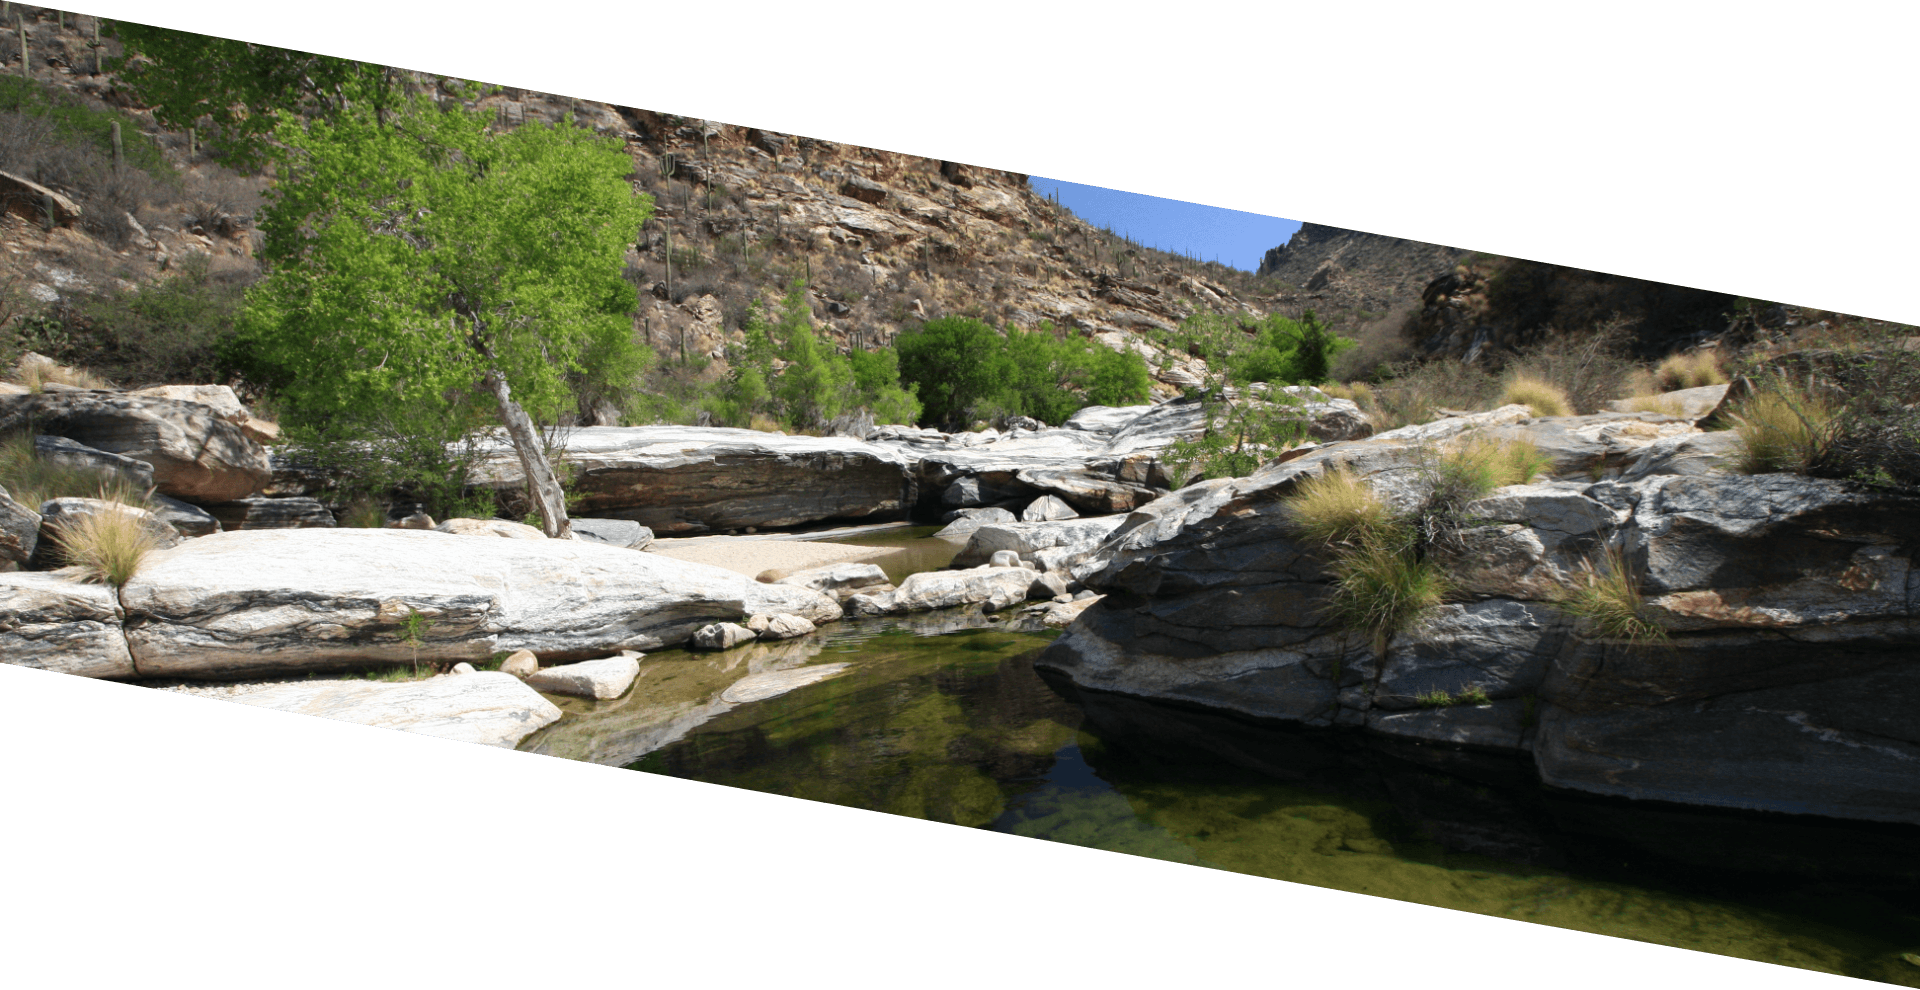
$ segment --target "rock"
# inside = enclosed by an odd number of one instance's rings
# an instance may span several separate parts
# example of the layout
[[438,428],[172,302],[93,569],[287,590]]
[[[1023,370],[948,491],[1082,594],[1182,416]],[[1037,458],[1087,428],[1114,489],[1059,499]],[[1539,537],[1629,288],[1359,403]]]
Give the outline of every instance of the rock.
[[1425,743],[1435,743],[1500,752],[1518,752],[1530,747],[1526,702],[1519,700],[1505,700],[1481,704],[1465,704],[1408,711],[1371,710],[1366,717],[1366,728],[1377,735]]
[[65,391],[0,397],[0,433],[33,423],[41,433],[65,437],[95,449],[143,461],[152,466],[154,482],[161,493],[196,504],[212,504],[247,497],[262,489],[272,478],[265,449],[245,436],[236,425],[218,417],[208,406],[162,398],[93,391]]
[[393,529],[432,531],[436,530],[436,525],[432,517],[423,511],[417,511],[401,517],[389,519],[384,528]]
[[1092,596],[1086,599],[1064,602],[1050,602],[1032,607],[1027,611],[1037,613],[1046,627],[1060,629],[1068,626],[1095,601],[1099,600],[1099,596]]
[[1004,567],[955,571],[928,571],[910,575],[890,594],[873,596],[859,595],[849,599],[849,608],[854,610],[856,602],[875,611],[862,614],[884,614],[945,608],[964,604],[987,603],[1002,607],[1027,600],[1038,573],[1029,569]]
[[700,649],[717,650],[730,649],[758,638],[752,630],[732,622],[726,622],[706,625],[695,632],[692,639],[692,646]]
[[576,538],[630,549],[643,550],[653,542],[654,534],[649,528],[631,520],[592,518],[570,518],[571,529]]
[[1738,434],[1730,430],[1679,435],[1656,440],[1643,448],[1628,461],[1618,480],[1629,482],[1644,478],[1665,475],[1696,476],[1734,471],[1745,446]]
[[82,218],[83,210],[77,203],[45,186],[9,172],[0,171],[0,207],[36,226],[46,223],[62,227],[70,227]]
[[755,673],[736,681],[721,693],[720,700],[729,705],[743,704],[772,698],[801,687],[828,679],[849,669],[851,665],[846,663],[831,663]]
[[152,513],[175,528],[182,536],[190,537],[204,536],[223,531],[219,519],[204,509],[154,492],[148,498]]
[[778,640],[795,638],[815,632],[816,628],[813,623],[802,617],[782,614],[767,616],[754,616],[755,620],[765,618],[764,624],[756,626],[750,621],[749,626],[762,640]]
[[540,669],[537,656],[531,651],[522,649],[513,652],[504,659],[499,669],[504,672],[523,679],[531,676]]
[[1635,412],[1636,406],[1651,407],[1654,411],[1678,418],[1697,421],[1705,418],[1719,407],[1729,390],[1727,383],[1677,390],[1649,397],[1615,400],[1609,403],[1609,409],[1618,412]]
[[517,678],[500,672],[483,671],[460,677],[441,677],[401,683],[354,681],[293,682],[231,697],[242,704],[433,736],[457,741],[512,748],[527,736],[562,717],[559,709]]
[[1030,599],[1066,599],[1071,600],[1067,593],[1069,579],[1056,572],[1041,572],[1027,594]]
[[476,673],[478,670],[469,663],[464,661],[454,664],[448,673],[452,675],[459,675]]
[[280,428],[277,423],[250,417],[240,425],[243,435],[257,443],[264,445],[270,445],[278,442],[280,438]]
[[494,537],[516,539],[546,539],[544,531],[529,525],[498,519],[484,519],[454,518],[442,521],[433,527],[434,531],[456,535]]
[[159,551],[180,544],[183,538],[172,526],[147,510],[132,506],[90,498],[65,497],[48,500],[38,508],[42,520],[39,544],[35,554],[34,566],[45,568],[60,566],[59,530],[79,518],[110,512],[131,515],[139,520],[141,528],[152,536]]
[[75,469],[95,471],[102,476],[103,481],[121,478],[143,492],[154,487],[154,470],[151,464],[133,458],[94,449],[64,437],[39,435],[34,438],[34,454],[44,461]]
[[963,477],[949,485],[943,493],[941,500],[943,505],[955,508],[979,508],[1010,500],[1022,498],[1029,490],[1023,486],[997,486],[979,477]]
[[336,524],[334,516],[316,499],[305,497],[271,498],[264,497],[252,497],[208,506],[206,511],[217,520],[222,531],[306,528],[333,528]]
[[1555,476],[1591,476],[1599,472],[1617,470],[1658,440],[1697,433],[1691,422],[1657,413],[1609,413],[1584,416],[1541,418],[1481,429],[1474,432],[1498,440],[1529,439],[1551,462],[1550,473]]
[[1041,522],[1079,518],[1079,513],[1059,498],[1051,495],[1047,495],[1033,501],[1019,514],[1022,522]]
[[80,583],[55,574],[27,572],[0,572],[0,662],[89,677],[122,678],[136,674],[122,627],[122,613],[117,596],[111,586]]
[[129,391],[128,395],[154,397],[198,404],[210,408],[216,416],[238,425],[247,424],[253,417],[249,410],[241,403],[231,387],[224,385],[160,385]]
[[1087,406],[1077,411],[1061,424],[1062,428],[1109,435],[1117,433],[1136,420],[1143,414],[1156,407],[1150,405],[1125,407]]
[[999,550],[992,554],[987,566],[998,568],[1005,567],[1019,567],[1023,566],[1020,556],[1012,550]]
[[842,609],[831,599],[804,588],[761,584],[718,568],[583,541],[449,539],[446,534],[378,529],[298,529],[223,532],[156,553],[121,592],[130,617],[130,648],[145,675],[194,677],[315,670],[376,662],[408,662],[416,651],[404,636],[410,613],[431,624],[421,631],[418,658],[446,663],[487,659],[497,650],[529,649],[547,661],[589,658],[624,649],[647,650],[683,642],[700,627],[755,611],[791,613],[819,622],[839,618]]
[[543,668],[526,677],[526,683],[537,690],[547,693],[561,694],[597,700],[611,700],[625,693],[638,675],[639,666],[637,657],[623,656],[585,661]]
[[[564,458],[573,466],[582,514],[637,521],[656,533],[674,534],[799,525],[826,519],[888,520],[902,517],[916,496],[908,460],[897,450],[850,438],[790,436],[740,429],[651,426],[577,428],[567,436]],[[494,487],[521,487],[519,460],[504,442],[488,449],[477,479]]]
[[40,514],[32,509],[13,500],[4,488],[0,488],[0,565],[25,563],[32,558],[39,544],[42,522]]
[[965,547],[955,557],[952,563],[954,567],[972,567],[988,561],[998,551],[1011,551],[1023,560],[1032,561],[1036,551],[1058,547],[1090,552],[1099,546],[1124,523],[1124,516],[1105,517],[1038,523],[1005,523],[985,525],[976,530]]
[[946,538],[969,536],[981,526],[992,523],[1017,521],[1015,515],[1008,510],[996,507],[963,508],[948,514],[953,517],[944,528],[936,532],[934,536]]
[[869,593],[891,587],[888,577],[878,565],[867,563],[840,563],[799,571],[780,578],[774,583],[805,588],[842,600],[859,593]]

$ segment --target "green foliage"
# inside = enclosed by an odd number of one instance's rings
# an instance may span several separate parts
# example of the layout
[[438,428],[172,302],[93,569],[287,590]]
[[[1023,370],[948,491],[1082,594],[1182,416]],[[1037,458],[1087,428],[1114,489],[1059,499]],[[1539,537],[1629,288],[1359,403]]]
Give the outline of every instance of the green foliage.
[[1338,468],[1300,481],[1287,502],[1288,513],[1300,530],[1311,538],[1328,544],[1357,543],[1383,536],[1394,523],[1390,510],[1365,481],[1346,468]]
[[1208,425],[1198,438],[1178,440],[1168,446],[1162,456],[1176,489],[1201,479],[1249,476],[1268,460],[1293,447],[1307,436],[1307,424],[1301,412],[1302,400],[1286,393],[1254,394],[1252,390],[1217,388],[1204,391],[1201,398]]
[[473,423],[491,398],[479,384],[496,372],[535,421],[552,422],[575,401],[579,381],[645,367],[631,329],[635,290],[621,275],[624,253],[652,207],[626,180],[633,166],[618,142],[570,124],[533,124],[503,133],[491,132],[492,115],[416,96],[389,104],[349,103],[325,119],[303,120],[283,111],[279,116],[280,176],[263,220],[270,273],[249,292],[229,356],[251,381],[269,386],[292,424],[308,428],[310,439],[345,440],[363,426],[378,439],[393,439],[392,423],[432,431],[426,424]]
[[41,119],[52,125],[51,139],[58,142],[81,144],[104,157],[112,155],[111,133],[114,122],[120,124],[125,162],[160,179],[171,179],[175,172],[166,162],[158,146],[143,134],[137,121],[126,114],[94,107],[77,95],[14,75],[0,76],[0,112],[11,112]]
[[760,416],[792,429],[819,429],[854,409],[865,408],[881,423],[911,423],[921,410],[912,392],[900,386],[898,358],[892,350],[840,354],[814,331],[803,280],[794,280],[771,321],[763,305],[751,305],[742,327],[744,341],[735,349],[730,380],[701,404],[721,425],[750,426]]
[[111,66],[120,80],[151,108],[158,123],[180,131],[206,118],[217,128],[222,157],[237,168],[255,168],[270,158],[283,111],[311,117],[334,117],[353,111],[380,115],[403,100],[395,71],[366,63],[121,21],[114,28],[126,55]]
[[1792,472],[1805,474],[1824,458],[1840,422],[1840,408],[1811,386],[1798,386],[1779,375],[1760,377],[1750,395],[1740,401],[1730,417],[1744,445],[1740,465],[1748,473]]
[[384,505],[394,501],[421,503],[435,519],[494,517],[497,503],[490,492],[468,486],[479,459],[476,434],[485,421],[471,408],[464,415],[443,420],[403,420],[395,416],[376,414],[314,425],[295,421],[282,425],[286,442],[278,457],[321,480],[312,494],[331,505],[356,506],[354,525],[376,527],[385,524]]
[[1398,530],[1336,553],[1333,568],[1335,579],[1327,607],[1328,615],[1345,628],[1368,635],[1377,654],[1383,655],[1391,638],[1415,624],[1423,615],[1442,603],[1450,588],[1445,575],[1434,559],[1422,554],[1406,532]]
[[1149,383],[1144,361],[1137,353],[1116,351],[1086,338],[1060,335],[1049,322],[1027,332],[1011,327],[1001,334],[982,321],[968,317],[944,317],[899,335],[895,341],[902,378],[914,388],[925,407],[922,421],[931,425],[963,423],[994,416],[1019,415],[1057,424],[1087,405],[1124,405],[1145,400]]
[[1324,383],[1335,357],[1354,346],[1356,341],[1334,336],[1310,309],[1297,320],[1274,314],[1251,323],[1243,316],[1201,312],[1184,320],[1174,341],[1237,384],[1264,382],[1279,385]]
[[425,635],[436,623],[417,610],[409,606],[409,611],[400,624],[400,639],[410,650],[414,675],[419,673],[418,653],[419,647],[423,644]]

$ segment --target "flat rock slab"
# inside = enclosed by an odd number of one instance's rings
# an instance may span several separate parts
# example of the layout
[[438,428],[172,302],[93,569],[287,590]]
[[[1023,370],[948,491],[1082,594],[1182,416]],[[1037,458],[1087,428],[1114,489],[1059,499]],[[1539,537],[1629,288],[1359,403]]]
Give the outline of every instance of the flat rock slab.
[[732,684],[721,693],[721,700],[729,704],[739,704],[764,700],[784,694],[801,687],[822,681],[842,673],[852,665],[845,663],[832,663],[752,674]]
[[112,678],[131,677],[135,672],[122,627],[120,606],[111,586],[84,584],[46,572],[0,572],[0,662],[90,677]]
[[285,684],[231,697],[233,701],[248,705],[427,735],[463,742],[511,748],[527,736],[562,717],[559,709],[529,686],[509,674],[487,671],[407,683],[336,681]]
[[571,528],[576,538],[636,550],[646,549],[655,539],[652,529],[631,520],[596,518],[570,518]]
[[117,476],[122,477],[143,491],[154,486],[154,470],[151,464],[127,456],[94,449],[64,437],[40,435],[34,438],[34,454],[42,460],[69,468],[95,471],[105,480]]
[[251,497],[208,506],[206,512],[219,522],[219,528],[224,531],[299,528],[330,528],[336,525],[335,517],[318,500],[308,497],[289,497],[283,498]]
[[638,655],[591,660],[539,669],[524,679],[527,684],[539,691],[607,701],[619,697],[630,687],[639,671]]
[[[547,660],[585,659],[625,649],[650,650],[684,641],[703,625],[759,612],[789,613],[824,622],[841,616],[834,600],[809,589],[759,583],[725,570],[583,541],[462,538],[429,531],[376,529],[293,529],[220,533],[154,554],[121,594],[134,626],[129,643],[143,675],[207,677],[256,672],[318,670],[371,662],[436,661],[484,661],[496,650],[528,649]],[[408,616],[431,623],[419,631],[417,647],[405,638]]]
[[841,563],[794,572],[778,579],[774,583],[807,588],[842,600],[855,594],[889,585],[889,580],[884,570],[877,565],[868,563]]
[[476,536],[515,539],[546,539],[544,532],[533,526],[508,520],[493,519],[455,518],[441,521],[433,527],[434,531],[462,536]]

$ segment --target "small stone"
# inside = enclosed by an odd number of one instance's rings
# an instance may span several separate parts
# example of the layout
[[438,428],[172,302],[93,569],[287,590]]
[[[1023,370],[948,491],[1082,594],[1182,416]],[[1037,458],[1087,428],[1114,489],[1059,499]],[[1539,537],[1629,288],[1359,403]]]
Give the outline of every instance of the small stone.
[[454,665],[448,673],[458,675],[477,673],[476,668],[469,663],[462,661]]
[[762,639],[777,640],[790,639],[816,632],[816,626],[809,620],[803,617],[787,614],[780,614],[769,618],[766,628],[760,631]]
[[527,680],[528,685],[544,692],[570,695],[597,700],[611,700],[624,694],[637,676],[639,667],[637,660],[622,656],[542,668]]
[[434,530],[436,525],[431,516],[424,512],[417,512],[411,515],[398,519],[392,520],[387,523],[386,528],[424,530]]
[[730,649],[741,644],[756,639],[756,634],[751,630],[736,623],[715,623],[703,627],[694,633],[692,642],[693,646],[700,649],[721,650]]
[[1018,554],[1010,550],[1001,550],[994,552],[990,558],[988,566],[993,567],[1024,567]]
[[752,616],[746,621],[745,626],[756,634],[766,633],[773,616],[766,614],[757,614]]
[[504,659],[499,669],[514,676],[524,679],[539,671],[538,657],[531,651],[523,649],[514,652]]

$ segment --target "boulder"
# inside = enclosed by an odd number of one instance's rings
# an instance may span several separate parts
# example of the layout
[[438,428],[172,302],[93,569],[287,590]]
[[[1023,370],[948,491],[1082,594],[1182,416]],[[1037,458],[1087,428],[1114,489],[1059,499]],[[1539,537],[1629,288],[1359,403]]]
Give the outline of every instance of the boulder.
[[78,203],[46,186],[10,172],[0,171],[0,208],[19,217],[36,226],[44,224],[51,226],[71,227],[83,217],[83,209]]
[[876,615],[936,609],[968,604],[987,603],[999,608],[1027,600],[1039,573],[1025,568],[1002,567],[951,571],[926,571],[907,576],[895,591],[876,595],[856,595],[848,600],[848,610],[858,614]]
[[[296,529],[223,532],[156,553],[121,592],[133,627],[129,643],[143,675],[198,677],[327,669],[376,662],[485,660],[497,650],[531,650],[545,660],[585,659],[624,649],[648,650],[683,642],[702,626],[753,612],[786,612],[822,622],[841,616],[835,601],[805,588],[760,584],[725,570],[583,541],[448,539],[445,534],[381,529]],[[417,643],[408,642],[407,622],[419,623]]]
[[141,529],[150,534],[159,551],[180,544],[183,538],[177,530],[153,513],[138,507],[90,498],[64,497],[49,500],[40,506],[41,532],[33,563],[35,567],[46,568],[57,567],[63,563],[59,535],[60,530],[77,519],[108,512],[130,515],[139,520]]
[[725,622],[705,625],[694,633],[691,645],[696,648],[711,650],[726,650],[754,640],[757,635],[751,630],[733,622]]
[[1557,477],[1590,477],[1606,471],[1618,471],[1656,441],[1698,433],[1691,421],[1657,413],[1619,413],[1611,412],[1583,416],[1540,418],[1480,429],[1475,432],[1499,440],[1529,440],[1551,461],[1550,473]]
[[206,511],[217,520],[221,531],[304,528],[332,528],[337,524],[333,514],[317,500],[309,497],[291,497],[283,498],[252,497],[208,506]]
[[436,525],[431,516],[424,511],[416,511],[394,518],[389,518],[384,528],[393,529],[427,531],[432,531],[436,529]]
[[868,563],[840,563],[799,571],[780,578],[773,583],[803,587],[842,600],[858,593],[872,593],[884,588],[890,590],[891,586],[886,573],[879,566]]
[[531,651],[522,649],[513,652],[504,658],[499,669],[504,672],[523,679],[529,677],[540,669],[537,656]]
[[0,572],[0,662],[90,677],[123,678],[135,675],[122,625],[122,612],[115,590],[105,585],[79,583],[56,574],[27,572]]
[[759,639],[772,641],[795,638],[813,633],[816,627],[809,620],[796,616],[780,614],[758,614],[751,617],[746,625]]
[[1125,516],[1104,517],[1033,523],[1026,522],[985,525],[976,530],[966,545],[953,560],[954,567],[972,567],[990,560],[996,551],[1009,550],[1025,561],[1032,562],[1037,551],[1050,548],[1068,548],[1072,550],[1091,551],[1099,546],[1124,523]]
[[562,711],[517,678],[500,672],[483,671],[459,677],[439,677],[413,682],[389,683],[362,681],[291,682],[230,697],[233,701],[251,706],[427,735],[456,741],[511,748],[539,729],[560,719]]
[[546,539],[543,531],[527,524],[498,519],[453,518],[441,521],[433,527],[434,531],[456,535],[493,537],[515,539]]
[[[741,429],[653,426],[578,428],[569,433],[563,458],[573,468],[581,513],[635,521],[662,535],[801,525],[827,519],[891,520],[903,517],[916,497],[908,460],[895,449],[845,437],[788,436]],[[502,440],[486,450],[477,478],[482,484],[505,488],[524,486],[519,461]]]
[[158,518],[172,526],[184,537],[204,536],[223,531],[219,519],[204,509],[154,492],[147,497],[150,509]]
[[0,568],[10,565],[22,564],[32,559],[39,544],[42,521],[40,514],[32,509],[13,500],[4,488],[0,488]]
[[1610,410],[1618,412],[1633,412],[1648,409],[1678,418],[1697,421],[1705,418],[1719,408],[1730,388],[1726,383],[1671,391],[1654,396],[1615,400],[1608,404]]
[[154,482],[160,492],[195,504],[212,504],[247,497],[267,486],[272,476],[265,449],[244,435],[238,426],[221,418],[205,405],[162,398],[96,391],[62,391],[0,397],[0,432],[20,429],[31,422],[42,433],[69,438],[91,448],[143,461],[152,466]]
[[158,385],[130,391],[126,394],[137,396],[153,397],[198,404],[210,408],[216,416],[238,425],[247,424],[253,417],[249,410],[241,403],[231,387],[224,385]]
[[1024,522],[1043,522],[1078,518],[1080,514],[1056,496],[1047,495],[1033,501],[1020,512],[1020,520]]
[[1024,566],[1018,554],[1010,550],[1000,550],[993,553],[986,566],[993,567],[1019,567]]
[[995,485],[992,481],[975,476],[961,478],[948,485],[941,497],[942,505],[957,509],[981,508],[1030,496],[1030,490],[1027,486],[1008,483]]
[[611,700],[625,694],[639,673],[638,655],[623,655],[615,657],[583,661],[539,669],[525,678],[527,685],[541,692],[567,695],[598,700]]
[[121,478],[143,492],[154,487],[154,467],[142,460],[94,449],[65,437],[39,435],[34,438],[34,453],[39,459],[68,468],[93,471],[101,475],[103,481]]
[[1696,476],[1734,471],[1744,450],[1744,443],[1738,434],[1730,430],[1685,434],[1658,439],[1643,448],[1626,463],[1619,480],[1626,482],[1662,475]]
[[447,673],[450,675],[459,675],[477,673],[477,668],[464,660],[453,665]]
[[654,541],[654,534],[649,528],[631,520],[594,518],[570,518],[571,529],[576,539],[591,541],[629,549],[644,550]]
[[969,536],[981,526],[992,523],[1017,521],[1016,515],[1006,509],[995,507],[963,508],[947,514],[951,517],[945,527],[933,534],[938,537],[953,538]]

